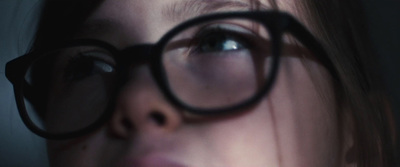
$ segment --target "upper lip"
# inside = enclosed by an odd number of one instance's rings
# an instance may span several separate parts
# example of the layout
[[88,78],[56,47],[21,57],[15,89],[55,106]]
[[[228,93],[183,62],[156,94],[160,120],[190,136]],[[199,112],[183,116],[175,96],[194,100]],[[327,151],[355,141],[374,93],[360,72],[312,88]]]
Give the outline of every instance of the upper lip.
[[118,165],[118,167],[188,167],[184,165],[171,159],[165,156],[154,154],[150,154],[148,155],[147,155],[139,157],[126,157],[122,159],[117,163]]

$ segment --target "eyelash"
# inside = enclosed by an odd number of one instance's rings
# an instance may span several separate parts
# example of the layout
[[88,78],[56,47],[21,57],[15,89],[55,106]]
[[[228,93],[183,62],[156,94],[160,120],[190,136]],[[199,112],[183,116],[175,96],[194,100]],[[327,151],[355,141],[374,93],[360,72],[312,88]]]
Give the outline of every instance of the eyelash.
[[[84,52],[80,52],[75,54],[75,56],[68,56],[68,59],[63,68],[64,77],[63,75],[64,80],[68,82],[79,81],[79,80],[84,78],[85,77],[79,78],[74,78],[74,76],[68,76],[71,75],[75,75],[77,68],[80,64],[78,63],[93,63],[90,65],[100,65],[95,63],[101,62],[100,63],[108,65],[110,68],[115,69],[114,65],[100,56],[92,55],[93,54],[104,54],[93,51],[86,51]],[[96,68],[94,67],[88,67],[91,68]],[[84,75],[86,74],[81,73]]]
[[231,50],[225,50],[221,52],[227,52],[231,51],[232,52],[236,51],[249,50],[253,49],[254,44],[260,37],[252,31],[245,27],[234,24],[221,24],[217,25],[213,24],[214,25],[210,25],[204,26],[197,31],[194,36],[191,40],[188,45],[189,50],[188,54],[201,53],[205,53],[216,52],[218,51],[206,51],[202,49],[202,44],[208,44],[206,42],[210,42],[208,38],[210,37],[211,40],[217,40],[217,42],[231,42],[230,45],[223,45],[223,47],[228,46],[236,46]]
[[239,34],[230,30],[226,30],[222,28],[218,27],[216,28],[204,30],[196,34],[194,38],[195,39],[192,43],[197,44],[195,49],[196,51],[200,51],[202,49],[200,44],[208,44],[205,42],[211,42],[213,41],[206,41],[209,40],[217,40],[213,42],[224,42],[229,41],[227,40],[233,41],[241,45],[244,45],[241,47],[245,48],[249,46],[249,41],[248,41]]

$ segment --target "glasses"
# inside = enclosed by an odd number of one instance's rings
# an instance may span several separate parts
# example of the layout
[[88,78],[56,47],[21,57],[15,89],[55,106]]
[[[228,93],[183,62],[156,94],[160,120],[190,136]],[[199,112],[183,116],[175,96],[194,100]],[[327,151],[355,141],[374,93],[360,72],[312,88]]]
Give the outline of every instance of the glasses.
[[137,45],[120,50],[103,41],[91,39],[77,39],[42,49],[38,49],[9,62],[6,67],[6,76],[13,83],[17,105],[22,119],[28,128],[36,134],[49,139],[64,139],[83,135],[99,127],[112,116],[116,98],[126,83],[135,77],[134,68],[144,64],[148,65],[156,83],[168,101],[176,107],[193,114],[202,115],[208,115],[227,114],[240,111],[255,104],[266,95],[272,87],[277,75],[280,57],[299,54],[308,54],[325,66],[335,79],[339,78],[332,63],[322,47],[312,35],[297,21],[291,16],[285,13],[274,11],[254,11],[213,14],[194,18],[179,25],[164,35],[157,43]]

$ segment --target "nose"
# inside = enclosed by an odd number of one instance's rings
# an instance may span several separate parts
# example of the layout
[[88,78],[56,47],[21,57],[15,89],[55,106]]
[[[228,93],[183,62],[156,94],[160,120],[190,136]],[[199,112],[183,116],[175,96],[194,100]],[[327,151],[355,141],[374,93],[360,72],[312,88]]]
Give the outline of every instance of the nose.
[[130,70],[129,78],[127,83],[121,92],[117,99],[115,110],[110,123],[112,133],[119,137],[128,138],[135,135],[147,133],[168,133],[174,131],[181,123],[181,113],[167,101],[157,86],[152,76],[148,67],[142,64],[140,67],[135,67]]

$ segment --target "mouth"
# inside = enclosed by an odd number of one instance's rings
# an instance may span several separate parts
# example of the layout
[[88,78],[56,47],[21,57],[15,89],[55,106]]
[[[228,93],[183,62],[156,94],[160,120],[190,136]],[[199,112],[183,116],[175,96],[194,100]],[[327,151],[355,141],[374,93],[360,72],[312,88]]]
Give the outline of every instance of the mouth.
[[121,167],[188,167],[171,159],[163,156],[154,155],[152,154],[153,155],[148,155],[141,157],[133,157],[135,158],[129,157],[124,158],[116,164],[119,164],[116,166]]

